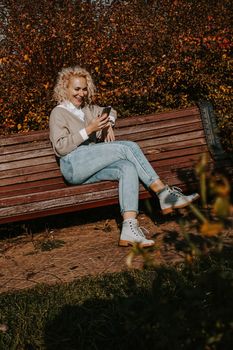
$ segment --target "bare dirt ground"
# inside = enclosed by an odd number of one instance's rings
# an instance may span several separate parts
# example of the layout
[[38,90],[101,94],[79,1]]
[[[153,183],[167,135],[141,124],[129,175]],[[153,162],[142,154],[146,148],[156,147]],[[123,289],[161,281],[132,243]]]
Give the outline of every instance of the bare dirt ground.
[[[118,246],[118,242],[120,230],[120,216],[115,206],[108,208],[104,208],[75,214],[63,215],[36,221],[27,224],[9,225],[1,228],[0,235],[0,293],[29,288],[41,283],[50,284],[69,282],[86,275],[95,275],[123,271],[128,269],[126,259],[132,248],[123,248]],[[161,218],[155,222],[143,211],[138,218],[140,225],[149,230],[148,238],[155,239],[154,261],[159,264],[173,264],[184,259],[185,242],[180,232],[179,220],[182,214]],[[232,244],[233,238],[232,228],[224,232],[224,244]],[[133,268],[142,268],[142,257],[137,257],[133,262]]]

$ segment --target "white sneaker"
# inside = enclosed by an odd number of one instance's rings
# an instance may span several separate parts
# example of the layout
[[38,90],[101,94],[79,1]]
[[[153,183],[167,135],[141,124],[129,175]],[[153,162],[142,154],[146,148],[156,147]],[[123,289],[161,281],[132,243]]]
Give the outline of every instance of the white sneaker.
[[142,230],[138,225],[138,223],[136,219],[128,219],[123,222],[123,224],[119,242],[119,246],[129,246],[134,244],[135,243],[140,243],[141,248],[142,247],[149,247],[154,245],[156,243],[152,240],[147,240]]
[[183,194],[181,189],[177,187],[170,187],[167,185],[162,191],[158,193],[158,197],[160,202],[160,206],[163,214],[167,214],[173,211],[173,209],[182,208],[186,207],[187,206],[191,203],[196,200],[200,197],[198,193],[195,193],[187,196]]

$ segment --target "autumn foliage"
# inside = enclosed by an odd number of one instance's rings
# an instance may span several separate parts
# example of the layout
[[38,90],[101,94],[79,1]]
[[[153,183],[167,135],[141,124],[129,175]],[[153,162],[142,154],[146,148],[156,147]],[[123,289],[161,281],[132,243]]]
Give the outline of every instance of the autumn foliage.
[[96,101],[102,105],[111,104],[118,110],[120,115],[140,114],[167,109],[187,106],[203,98],[213,102],[218,118],[218,124],[224,136],[225,147],[232,149],[233,130],[232,79],[232,61],[231,52],[233,48],[231,18],[231,0],[220,0],[216,2],[204,0],[157,0],[146,3],[142,0],[116,1],[112,6],[100,9],[80,0],[41,0],[36,2],[29,0],[14,1],[10,0],[2,0],[1,17],[3,24],[3,30],[1,34],[1,64],[3,68],[1,75],[2,86],[1,121],[1,133],[24,131],[47,128],[50,110],[54,105],[51,96],[57,73],[62,67],[78,64],[88,69],[92,74],[97,87]]

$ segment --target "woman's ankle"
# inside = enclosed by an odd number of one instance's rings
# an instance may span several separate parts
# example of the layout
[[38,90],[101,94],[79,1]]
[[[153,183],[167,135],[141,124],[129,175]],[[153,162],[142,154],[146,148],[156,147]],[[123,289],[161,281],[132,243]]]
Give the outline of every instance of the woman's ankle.
[[123,219],[124,221],[129,220],[135,220],[137,216],[137,212],[133,211],[127,211],[125,212],[124,212],[122,216],[123,216]]
[[157,180],[150,185],[150,189],[154,192],[157,193],[161,191],[165,188],[165,184],[159,179]]

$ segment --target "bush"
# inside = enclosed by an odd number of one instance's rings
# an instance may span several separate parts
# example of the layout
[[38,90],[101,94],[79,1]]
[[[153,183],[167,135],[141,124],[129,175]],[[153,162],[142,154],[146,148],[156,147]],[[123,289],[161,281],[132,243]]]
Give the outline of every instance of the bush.
[[152,1],[146,5],[143,0],[117,1],[110,7],[102,8],[100,12],[92,5],[76,0],[53,0],[48,3],[46,0],[34,3],[29,0],[24,0],[19,3],[11,0],[3,0],[4,24],[2,44],[2,62],[4,69],[3,82],[2,133],[42,129],[48,127],[48,117],[53,104],[51,100],[51,93],[58,71],[64,66],[79,64],[90,70],[96,83],[98,92],[95,100],[102,105],[111,104],[117,108],[121,115],[139,114],[190,105],[202,98],[212,100],[217,114],[219,127],[225,136],[224,143],[228,150],[232,149],[231,139],[233,139],[232,94],[232,59],[230,55],[232,49],[231,0],[220,0],[213,5],[212,1],[201,0],[179,1],[162,0]]

